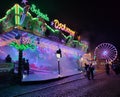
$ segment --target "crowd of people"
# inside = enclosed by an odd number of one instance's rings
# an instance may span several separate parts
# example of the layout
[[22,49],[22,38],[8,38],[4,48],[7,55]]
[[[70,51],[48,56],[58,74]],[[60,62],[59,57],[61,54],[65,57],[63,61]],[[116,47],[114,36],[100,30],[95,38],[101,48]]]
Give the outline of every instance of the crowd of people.
[[22,61],[22,66],[23,74],[26,70],[27,74],[28,76],[29,74],[29,70],[30,70],[29,66],[29,62],[28,59],[23,58]]
[[94,79],[94,72],[95,68],[92,63],[88,64],[85,63],[85,68],[86,76],[90,81],[90,79]]
[[120,74],[120,64],[118,63],[113,63],[111,66],[112,70],[114,71],[116,75]]
[[[115,63],[109,64],[107,61],[105,64],[105,70],[107,75],[110,75],[110,69],[114,71],[116,75],[120,74],[120,64],[119,63]],[[94,74],[95,68],[93,64],[92,63],[91,61],[89,64],[86,64],[85,62],[85,66],[84,70],[85,69],[86,76],[90,81],[90,79],[94,79]],[[24,74],[26,72],[27,75],[29,75],[30,68],[29,67],[29,60],[24,58],[22,60],[22,70]],[[10,55],[8,54],[5,59],[5,62],[8,63],[12,63],[12,59]]]
[[109,75],[110,75],[110,70],[114,71],[116,75],[120,74],[120,64],[118,63],[111,63],[113,64],[106,63],[105,66],[106,74]]
[[[30,68],[29,65],[29,60],[24,58],[22,60],[22,69],[23,73],[28,72],[25,74],[29,75]],[[12,59],[10,55],[8,54],[5,59],[5,62],[8,63],[12,63]]]
[[107,75],[111,74],[110,73],[110,64],[109,63],[105,63],[105,70]]
[[[120,64],[119,63],[115,63],[109,64],[107,61],[104,65],[105,67],[105,71],[107,75],[110,75],[110,71],[114,71],[116,75],[120,74]],[[86,64],[88,63],[85,63],[84,70],[85,70],[85,74],[86,76],[89,80],[94,79],[94,74],[95,68],[93,64],[92,63]]]

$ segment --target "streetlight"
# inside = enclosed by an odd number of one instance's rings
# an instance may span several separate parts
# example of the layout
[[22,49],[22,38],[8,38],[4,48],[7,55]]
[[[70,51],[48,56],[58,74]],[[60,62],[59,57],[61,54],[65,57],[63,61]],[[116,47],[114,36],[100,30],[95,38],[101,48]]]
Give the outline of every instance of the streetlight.
[[60,58],[62,57],[61,50],[62,49],[58,49],[56,52],[56,55],[58,63],[58,76],[60,76]]

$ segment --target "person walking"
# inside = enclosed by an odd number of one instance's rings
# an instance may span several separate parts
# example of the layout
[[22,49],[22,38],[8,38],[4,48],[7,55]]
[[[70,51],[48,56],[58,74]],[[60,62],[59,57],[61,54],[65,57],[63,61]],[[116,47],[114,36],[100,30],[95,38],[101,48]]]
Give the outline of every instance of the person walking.
[[92,63],[91,62],[89,67],[90,73],[90,78],[93,79],[94,79],[94,69],[95,69]]
[[27,59],[25,64],[27,73],[28,76],[29,74],[29,60]]
[[85,68],[86,76],[90,81],[90,70],[89,65],[85,63]]
[[110,74],[110,70],[109,63],[106,63],[105,66],[106,74],[109,75]]

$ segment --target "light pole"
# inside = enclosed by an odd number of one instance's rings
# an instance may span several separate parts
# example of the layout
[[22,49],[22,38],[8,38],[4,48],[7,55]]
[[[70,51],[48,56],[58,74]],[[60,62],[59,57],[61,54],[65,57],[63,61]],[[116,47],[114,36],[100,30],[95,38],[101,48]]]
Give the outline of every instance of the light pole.
[[18,67],[18,75],[20,79],[21,82],[22,76],[22,60],[23,54],[23,50],[19,50],[19,54]]
[[56,55],[58,63],[58,75],[60,75],[60,54],[56,53]]
[[60,76],[60,58],[62,57],[61,54],[61,49],[60,49],[56,51],[56,55],[58,63],[58,76]]

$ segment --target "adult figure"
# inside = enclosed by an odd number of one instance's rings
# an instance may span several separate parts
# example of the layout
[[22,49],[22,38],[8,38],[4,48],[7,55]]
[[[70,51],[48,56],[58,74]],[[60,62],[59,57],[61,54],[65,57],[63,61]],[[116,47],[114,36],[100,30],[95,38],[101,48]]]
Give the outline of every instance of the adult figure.
[[5,59],[5,62],[8,64],[5,64],[9,66],[7,68],[8,70],[11,75],[11,77],[14,73],[14,64],[12,64],[12,59],[10,55],[8,54]]
[[24,57],[22,60],[22,72],[23,74],[26,69],[26,65],[25,67],[26,63],[25,61],[26,61]]
[[113,63],[111,66],[112,69],[115,73],[117,76],[120,72],[120,65],[117,63]]
[[29,60],[27,59],[25,64],[27,73],[28,76],[29,74]]
[[89,67],[90,73],[91,80],[92,79],[94,79],[94,69],[95,69],[92,63],[91,62]]
[[90,70],[89,65],[85,63],[85,68],[86,76],[90,81]]
[[9,54],[8,54],[5,59],[6,64],[7,63],[11,63],[12,61],[12,60]]
[[106,74],[109,75],[110,74],[110,70],[109,63],[106,63],[105,66]]

